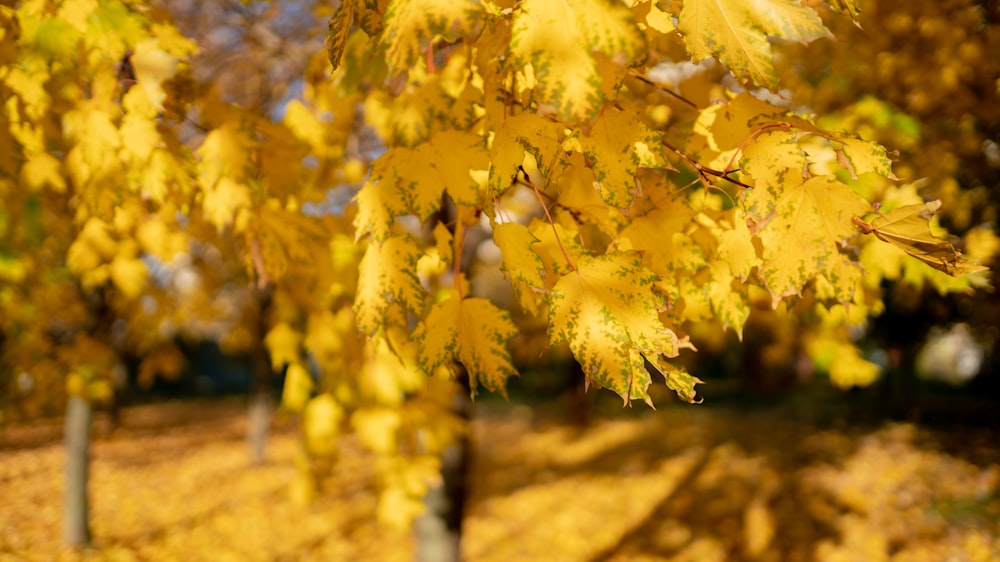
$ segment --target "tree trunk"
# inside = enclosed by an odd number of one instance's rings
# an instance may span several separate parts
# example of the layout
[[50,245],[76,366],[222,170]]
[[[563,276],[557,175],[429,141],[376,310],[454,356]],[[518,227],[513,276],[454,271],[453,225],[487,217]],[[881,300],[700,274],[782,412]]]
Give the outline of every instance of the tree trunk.
[[252,357],[250,394],[249,398],[248,413],[247,441],[250,453],[250,460],[252,464],[263,464],[266,459],[266,446],[268,438],[273,406],[268,389],[268,380],[270,376],[270,364],[267,352],[261,349],[253,353]]
[[91,403],[79,396],[70,396],[68,399],[65,420],[64,442],[66,453],[65,490],[63,520],[63,539],[68,545],[76,547],[86,545],[90,542],[88,489],[92,411]]
[[[458,562],[461,558],[460,552],[462,524],[467,493],[468,470],[471,453],[471,434],[467,432],[458,442],[446,451],[442,458],[442,484],[429,491],[424,500],[427,511],[415,521],[414,530],[416,537],[416,561],[421,562]],[[454,397],[453,408],[458,415],[468,423],[471,419],[471,402],[467,376],[461,376],[462,385]]]
[[264,391],[258,390],[251,395],[249,402],[247,440],[250,453],[251,464],[263,464],[266,460],[266,448],[269,432],[273,405],[270,396]]

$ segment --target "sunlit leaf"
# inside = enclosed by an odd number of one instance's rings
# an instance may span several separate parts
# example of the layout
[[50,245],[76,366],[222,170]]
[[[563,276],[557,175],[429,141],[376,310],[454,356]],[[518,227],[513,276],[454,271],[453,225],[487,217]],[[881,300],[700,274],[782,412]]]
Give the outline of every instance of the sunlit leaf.
[[456,361],[462,364],[468,372],[471,390],[474,397],[480,384],[492,392],[499,392],[506,397],[506,382],[509,377],[518,375],[506,346],[507,341],[517,334],[517,328],[511,321],[508,313],[498,308],[489,301],[481,298],[462,298],[452,297],[433,306],[424,321],[413,335],[419,346],[419,363],[427,373],[433,373],[437,367]]
[[511,33],[510,49],[515,65],[532,65],[539,82],[538,94],[542,103],[551,104],[560,115],[571,121],[585,121],[595,114],[602,100],[601,91],[602,79],[592,52],[599,52],[611,59],[620,61],[618,66],[632,66],[643,50],[644,41],[629,11],[625,6],[601,0],[588,0],[580,2],[568,2],[564,0],[527,0],[518,5]]
[[294,412],[301,412],[306,406],[310,398],[314,384],[306,369],[300,363],[296,362],[288,366],[285,376],[285,381],[283,386],[281,404],[285,408]]
[[[839,262],[839,249],[844,240],[856,231],[851,220],[868,209],[869,204],[844,184],[829,176],[817,176],[797,186],[779,190],[774,201],[763,191],[754,190],[746,194],[747,212],[758,222],[755,228],[764,248],[759,270],[775,304],[782,298],[798,294],[805,283],[830,270]],[[769,207],[771,211],[762,217],[757,213]],[[853,290],[852,285],[839,292],[844,293]]]
[[278,373],[284,366],[298,363],[301,355],[300,350],[302,336],[286,322],[280,322],[269,330],[264,339],[271,359],[272,369]]
[[536,294],[545,288],[543,277],[544,264],[539,256],[530,248],[538,241],[524,225],[513,223],[496,224],[493,229],[494,241],[501,250],[503,257],[503,267],[512,282],[518,301],[525,310],[531,313],[537,312]]
[[340,433],[340,425],[344,417],[343,409],[330,394],[322,394],[309,401],[304,410],[302,422],[306,445],[311,454],[318,456],[329,456],[334,454],[338,448],[337,438]]
[[359,266],[358,292],[355,301],[354,309],[358,328],[363,332],[371,334],[385,324],[390,317],[393,307],[399,307],[403,310],[416,313],[422,311],[425,292],[416,275],[416,266],[420,256],[420,252],[413,240],[406,237],[393,237],[381,243],[370,243]]
[[637,115],[609,107],[598,117],[588,134],[580,139],[583,150],[594,172],[594,177],[604,201],[615,207],[624,208],[630,204],[636,193],[636,172],[638,167],[655,168],[671,168],[664,157],[660,134],[641,122]]
[[161,48],[157,40],[146,40],[136,44],[130,59],[138,84],[146,94],[151,104],[155,107],[160,108],[166,95],[161,86],[164,81],[176,74],[178,59]]
[[589,379],[618,393],[626,403],[635,398],[650,402],[647,391],[651,378],[645,366],[645,358],[656,365],[660,356],[674,356],[678,354],[677,336],[660,322],[657,314],[663,303],[651,288],[658,276],[642,266],[638,255],[633,253],[619,253],[581,259],[575,264],[576,270],[563,276],[551,291],[549,315],[551,343],[568,342],[574,356],[581,364]]
[[929,227],[930,220],[941,206],[941,201],[934,201],[925,204],[900,206],[884,214],[878,212],[868,223],[856,217],[854,222],[865,234],[873,234],[879,239],[901,250],[932,267],[949,275],[958,276],[986,270],[986,267],[968,262],[952,244],[933,236]]
[[535,159],[541,171],[545,174],[550,170],[558,156],[564,135],[560,125],[531,113],[522,113],[507,119],[499,126],[490,151],[491,158],[490,163],[489,185],[492,192],[496,194],[506,190],[513,182],[515,174],[524,161],[525,153],[531,154]]
[[386,48],[386,54],[389,65],[393,72],[400,72],[409,69],[428,47],[430,41],[439,36],[450,42],[465,35],[473,35],[481,20],[482,9],[479,3],[468,0],[391,0],[386,9],[381,39]]
[[714,55],[738,78],[774,90],[778,89],[778,79],[768,38],[773,36],[792,41],[807,42],[828,35],[828,31],[813,9],[802,6],[798,0],[757,0],[746,2],[739,0],[685,0],[679,15],[678,29],[684,37],[688,50],[696,62]]

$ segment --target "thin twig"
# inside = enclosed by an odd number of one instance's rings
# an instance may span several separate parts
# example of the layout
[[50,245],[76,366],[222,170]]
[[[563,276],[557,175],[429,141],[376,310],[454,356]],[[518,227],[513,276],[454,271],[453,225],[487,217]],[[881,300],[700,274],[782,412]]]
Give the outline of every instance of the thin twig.
[[533,189],[544,211],[548,221],[553,231],[555,239],[566,262],[572,271],[576,274],[577,270],[569,257],[558,235],[554,222],[547,206],[545,203],[539,190],[534,184],[523,167],[519,166],[519,171],[524,177],[524,183]]
[[458,207],[456,204],[455,225],[453,233],[453,287],[456,291],[460,301],[463,297],[461,282],[461,265],[463,252],[467,233],[462,222]]
[[668,88],[645,77],[635,72],[631,72],[628,74],[644,83],[653,87],[667,94],[697,110],[701,110],[701,107],[692,101]]
[[712,186],[712,181],[706,176],[713,176],[722,179],[746,189],[753,189],[753,187],[729,176],[728,175],[739,170],[731,170],[721,171],[706,167],[675,147],[665,140],[662,140],[662,144],[668,149],[673,152],[684,160],[692,167],[693,167],[706,183]]

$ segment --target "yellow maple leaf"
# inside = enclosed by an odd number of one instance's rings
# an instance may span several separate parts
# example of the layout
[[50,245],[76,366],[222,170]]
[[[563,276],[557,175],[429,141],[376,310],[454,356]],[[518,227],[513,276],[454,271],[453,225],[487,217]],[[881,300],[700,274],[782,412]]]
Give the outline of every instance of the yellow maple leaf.
[[[840,263],[839,248],[843,240],[855,232],[852,220],[869,209],[869,204],[846,185],[831,176],[817,176],[797,186],[773,191],[757,188],[747,191],[744,204],[748,214],[756,223],[755,228],[763,247],[762,263],[758,270],[771,294],[774,306],[783,298],[798,294],[805,283],[820,275],[829,273]],[[850,287],[838,290],[838,294],[848,294],[855,289],[852,283]],[[833,276],[827,274],[827,280],[833,282]],[[850,279],[843,279],[841,283],[850,283]]]
[[503,269],[510,279],[518,301],[524,310],[530,314],[536,314],[538,309],[536,295],[546,287],[542,275],[545,269],[543,261],[530,247],[539,242],[525,226],[515,223],[504,223],[494,226],[493,231],[494,241],[501,251],[503,259]]
[[364,360],[358,380],[358,393],[362,399],[380,405],[398,407],[411,395],[425,384],[426,376],[414,363],[415,351],[411,341],[405,341],[393,335],[397,333],[394,329],[390,328],[368,339],[364,344]]
[[[47,187],[59,193],[65,193],[67,185],[65,177],[62,172],[62,164],[49,153],[41,152],[32,155],[22,166],[20,172],[20,179],[28,187],[33,190],[40,190]],[[13,150],[9,153],[12,158],[16,158],[17,154]],[[5,147],[0,140],[0,152],[4,152]],[[0,161],[0,171],[5,165]],[[0,119],[0,127],[2,127],[2,119]],[[0,136],[4,131],[0,129]],[[0,156],[1,160],[7,156]]]
[[198,51],[198,46],[196,42],[189,38],[183,35],[173,23],[167,22],[152,22],[150,26],[150,34],[154,36],[158,41],[159,46],[168,53],[177,57],[183,57],[194,53]]
[[[84,32],[86,32],[86,21],[78,22],[72,13],[72,6],[60,6],[59,14],[42,18],[43,14],[31,14],[35,17],[25,17],[29,7],[23,6],[17,23],[12,22],[5,28],[12,30],[19,26],[20,35],[19,44],[29,48],[32,54],[41,55],[48,62],[64,62],[72,59]],[[79,2],[68,2],[65,4],[79,4]],[[88,12],[93,7],[88,7]]]
[[473,134],[460,131],[444,131],[433,136],[430,141],[421,144],[414,148],[396,147],[379,157],[373,165],[371,178],[358,193],[358,214],[354,220],[358,238],[369,232],[376,241],[383,240],[388,234],[395,217],[412,213],[423,221],[440,207],[442,191],[446,191],[457,204],[474,205],[479,201],[479,183],[471,173],[476,170],[486,170],[488,158],[483,139]]
[[463,131],[452,130],[436,133],[430,141],[419,146],[420,156],[431,164],[435,169],[440,183],[456,203],[467,205],[475,205],[479,199],[479,183],[471,173],[477,170],[487,170],[489,163],[489,154],[486,150],[485,141],[479,136]]
[[566,160],[566,166],[557,180],[559,207],[570,210],[578,220],[594,224],[609,236],[614,237],[628,224],[629,217],[619,209],[608,204],[602,199],[600,190],[595,189],[594,171],[588,166],[584,153],[572,152]]
[[92,57],[97,55],[106,56],[112,60],[121,60],[129,48],[148,37],[146,27],[146,17],[137,11],[133,11],[123,3],[116,0],[106,0],[97,3],[93,10],[87,16],[88,29],[84,36],[85,44],[93,50]]
[[603,200],[610,205],[625,209],[632,201],[636,192],[636,172],[638,167],[655,168],[671,168],[663,154],[661,135],[641,121],[635,113],[607,106],[587,134],[580,139],[581,146],[588,159]]
[[356,333],[353,314],[349,308],[342,308],[335,314],[329,310],[314,311],[309,315],[306,334],[303,344],[306,351],[322,365],[329,364],[346,358],[348,354],[354,350],[347,349],[351,342],[346,339]]
[[678,17],[678,29],[684,37],[688,50],[696,62],[715,55],[738,78],[774,90],[778,90],[778,77],[774,65],[768,36],[775,36],[783,39],[805,43],[830,34],[813,9],[802,6],[799,0],[685,0]]
[[296,137],[309,144],[312,150],[316,152],[317,156],[327,156],[332,146],[327,142],[326,135],[328,124],[323,124],[316,115],[300,101],[293,99],[286,106],[283,122],[292,132]]
[[890,160],[884,147],[875,142],[844,136],[834,137],[841,142],[842,146],[836,150],[839,162],[850,174],[852,179],[856,179],[861,175],[867,173],[875,173],[886,177],[893,178]]
[[239,123],[234,121],[227,121],[207,134],[202,144],[196,149],[196,153],[199,157],[198,170],[199,179],[202,187],[206,189],[211,188],[221,177],[243,177],[251,161],[250,152],[253,143],[246,132],[239,129]]
[[332,70],[336,70],[340,65],[348,35],[352,27],[356,13],[356,2],[352,0],[343,0],[328,21],[328,32],[324,41],[324,45]]
[[132,88],[124,95],[122,104],[126,112],[121,124],[120,133],[124,141],[123,151],[134,159],[136,164],[143,165],[149,158],[153,150],[163,142],[156,125],[157,110],[149,100],[147,95],[142,89]]
[[381,42],[386,47],[386,57],[390,70],[394,73],[407,71],[413,66],[423,53],[428,43],[438,36],[451,43],[464,36],[473,36],[483,18],[483,8],[481,4],[472,0],[390,0],[384,15]]
[[306,406],[311,396],[313,386],[313,382],[307,370],[298,362],[290,364],[286,372],[282,393],[281,405],[288,410],[295,412],[301,412]]
[[[302,165],[290,165],[290,163],[301,163],[310,153],[310,147],[303,142],[284,124],[261,120],[256,126],[257,132],[263,139],[255,153],[256,161],[256,174],[268,194],[285,202],[291,197],[322,199],[322,191],[318,192],[316,196],[310,197],[309,190],[312,186],[306,186],[306,171]],[[340,156],[342,152],[342,146],[335,142],[328,142],[324,151],[312,152],[313,157],[321,160],[331,155]]]
[[397,446],[397,434],[403,421],[401,411],[395,408],[379,407],[363,408],[351,413],[350,424],[361,443],[367,448],[375,453],[386,454],[394,452]]
[[841,388],[849,388],[853,386],[862,387],[868,386],[878,379],[882,369],[877,365],[863,358],[857,348],[849,342],[838,342],[834,344],[833,356],[828,368],[828,373],[832,383]]
[[[865,140],[849,132],[833,132],[822,129],[807,119],[791,114],[778,114],[771,110],[775,107],[760,101],[748,101],[755,98],[745,93],[734,99],[730,106],[736,106],[736,102],[753,112],[756,105],[758,114],[746,122],[747,128],[757,133],[766,131],[762,134],[754,134],[752,141],[744,148],[743,163],[758,171],[776,166],[780,169],[802,169],[799,161],[804,159],[804,154],[793,154],[804,132],[825,139],[833,152],[839,165],[847,171],[853,179],[870,172],[893,179],[890,159],[885,148],[876,142]],[[815,162],[817,156],[810,151],[810,163]],[[736,133],[743,136],[747,133]],[[754,176],[760,175],[750,172]]]
[[84,240],[100,253],[100,255],[106,259],[112,257],[117,251],[117,243],[112,237],[112,231],[108,224],[96,217],[90,217],[85,224],[79,235],[79,239]]
[[817,296],[820,300],[850,304],[855,300],[855,295],[861,283],[864,272],[858,263],[845,257],[841,257],[826,266],[826,271],[816,277],[814,288]]
[[635,398],[651,403],[647,390],[651,380],[644,358],[659,366],[661,356],[677,356],[679,349],[677,336],[659,321],[659,310],[663,307],[662,299],[651,289],[659,277],[641,264],[639,253],[616,252],[594,257],[583,257],[577,260],[576,271],[566,274],[553,287],[549,300],[550,343],[568,342],[573,355],[580,363],[589,380],[618,393],[627,404]]
[[388,234],[395,217],[412,213],[423,221],[439,208],[443,187],[434,168],[425,160],[422,152],[416,149],[404,147],[396,147],[383,154],[373,164],[370,180],[366,182],[357,195],[358,213],[355,219],[356,234],[359,238],[369,231],[376,241],[383,240]]
[[509,377],[518,376],[505,343],[518,332],[508,313],[482,298],[461,298],[454,296],[446,300],[435,304],[412,337],[418,344],[418,361],[424,371],[432,373],[440,366],[456,360],[467,369],[473,398],[476,394],[478,386],[482,385],[492,392],[499,392],[506,397],[506,382]]
[[709,266],[709,279],[706,285],[707,295],[714,317],[725,327],[732,328],[742,341],[743,327],[750,314],[750,305],[746,286],[738,282],[730,270],[730,266],[725,261],[717,261]]
[[147,39],[136,44],[130,59],[138,85],[147,96],[150,103],[157,108],[162,108],[162,103],[166,96],[162,88],[162,83],[173,76],[177,72],[178,58],[162,49],[157,39]]
[[661,35],[670,33],[677,30],[669,14],[661,9],[656,0],[629,0],[625,3],[630,6],[636,19],[640,24],[640,28],[651,29]]
[[768,190],[777,193],[801,183],[807,166],[806,153],[800,145],[798,133],[794,131],[776,130],[757,135],[744,146],[740,163],[741,170],[751,177],[756,188]]
[[859,218],[854,219],[855,224],[866,234],[870,234],[928,265],[951,276],[959,276],[986,270],[986,267],[969,262],[961,257],[961,253],[950,243],[933,236],[930,229],[930,220],[942,204],[939,200],[926,203],[900,206],[885,213],[878,213],[867,223]]
[[570,121],[586,121],[594,115],[602,101],[602,78],[592,52],[598,52],[613,60],[620,61],[617,66],[632,66],[644,50],[645,43],[630,10],[623,5],[602,0],[525,0],[515,9],[510,45],[510,50],[515,66],[531,65],[539,83],[536,92],[541,102],[554,106],[559,114]]
[[143,168],[139,179],[142,195],[158,203],[163,203],[173,187],[177,187],[185,191],[192,183],[180,160],[168,150],[158,148],[153,150],[147,163]]
[[80,163],[74,163],[67,159],[66,163],[77,176],[81,185],[112,161],[117,159],[117,153],[122,141],[118,128],[114,125],[111,115],[97,108],[95,103],[84,103],[77,109],[65,113],[64,128],[66,135],[77,143],[74,151],[79,150]]
[[563,128],[556,123],[532,113],[525,112],[508,118],[498,125],[490,151],[489,187],[493,194],[500,194],[510,186],[515,174],[524,161],[526,151],[534,157],[540,171],[545,175],[551,170],[560,153],[564,137]]
[[688,373],[684,367],[677,367],[665,361],[659,361],[656,366],[660,372],[664,375],[667,387],[676,392],[681,399],[689,403],[700,403],[702,400],[696,400],[696,392],[694,387],[698,384],[702,384],[704,381]]
[[540,257],[545,268],[543,276],[549,286],[571,270],[571,264],[575,262],[586,253],[586,249],[580,244],[578,236],[579,232],[558,223],[553,225],[544,220],[538,219],[533,219],[528,227],[532,235],[539,241],[531,245],[531,250]]
[[[143,261],[134,255],[138,245],[133,241],[128,241],[132,244],[122,244],[122,249],[114,258],[110,264],[110,279],[126,298],[133,299],[141,294],[148,275],[148,269]],[[126,251],[126,246],[132,249]]]
[[270,355],[273,371],[278,372],[287,364],[293,364],[298,362],[300,357],[300,345],[303,337],[286,322],[279,322],[269,330],[264,339]]
[[66,261],[70,271],[78,275],[84,275],[87,271],[95,269],[104,263],[102,257],[97,253],[93,247],[82,240],[78,239],[68,248]]
[[359,275],[358,286],[354,307],[358,329],[367,334],[372,334],[384,325],[389,317],[393,307],[401,307],[407,311],[417,313],[422,312],[425,292],[416,275],[417,266],[421,253],[415,242],[409,236],[396,236],[379,243],[373,242],[367,248],[359,266]]
[[259,245],[260,255],[265,271],[257,273],[266,275],[273,280],[281,279],[289,270],[308,271],[310,275],[323,278],[325,273],[329,272],[332,265],[332,257],[328,249],[330,234],[324,224],[319,218],[294,211],[290,211],[265,205],[256,209],[252,216],[250,227]]
[[311,399],[305,407],[303,412],[302,423],[306,446],[310,454],[321,457],[331,456],[337,451],[337,438],[340,433],[340,426],[345,414],[342,408],[330,394],[322,394]]
[[736,213],[733,229],[723,231],[719,236],[718,259],[728,264],[733,275],[742,281],[748,277],[751,271],[760,261],[754,248],[750,232],[742,213]]
[[154,256],[160,260],[167,263],[171,262],[174,257],[188,249],[188,241],[187,236],[184,232],[170,228],[177,225],[168,225],[166,221],[159,216],[151,216],[136,228],[136,238],[144,252]]
[[240,210],[251,208],[252,203],[249,189],[246,185],[239,182],[230,177],[223,177],[211,187],[205,190],[202,207],[206,217],[217,228],[222,229],[234,223],[239,216]]

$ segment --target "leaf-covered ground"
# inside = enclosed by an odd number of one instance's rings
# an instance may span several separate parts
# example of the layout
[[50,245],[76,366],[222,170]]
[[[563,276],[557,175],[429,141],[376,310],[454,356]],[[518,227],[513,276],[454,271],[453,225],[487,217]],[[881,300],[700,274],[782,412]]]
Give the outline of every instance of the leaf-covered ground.
[[[902,423],[852,427],[792,409],[665,405],[657,413],[638,408],[592,417],[590,427],[583,431],[551,414],[519,406],[481,407],[474,429],[477,442],[463,553],[468,561],[672,561],[757,560],[884,561],[1000,560],[1000,445],[997,432],[983,429],[929,430]],[[288,499],[296,444],[291,421],[280,421],[269,445],[269,463],[249,467],[242,408],[238,402],[196,403],[135,407],[124,412],[124,427],[109,433],[99,425],[94,451],[92,501],[95,548],[81,553],[63,550],[58,542],[63,454],[58,444],[59,424],[5,429],[0,439],[0,560],[305,560],[384,561],[413,559],[409,535],[376,527],[370,518],[374,507],[368,456],[346,440],[337,474],[320,500],[302,509]]]

